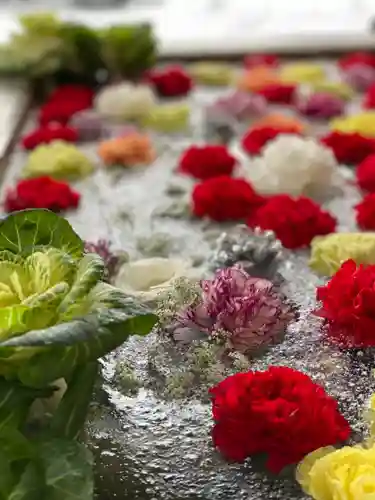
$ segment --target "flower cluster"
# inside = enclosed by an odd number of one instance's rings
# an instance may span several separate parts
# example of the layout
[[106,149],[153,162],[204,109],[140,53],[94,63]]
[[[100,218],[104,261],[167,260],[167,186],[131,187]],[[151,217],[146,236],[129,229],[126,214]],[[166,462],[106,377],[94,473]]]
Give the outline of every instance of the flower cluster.
[[151,83],[159,95],[166,97],[175,97],[187,95],[191,90],[193,86],[192,78],[184,70],[184,69],[178,66],[172,66],[162,69],[153,69],[148,72],[145,77],[147,82]]
[[290,133],[303,134],[305,131],[305,124],[295,117],[277,113],[272,113],[260,119],[254,123],[253,128],[271,127],[273,128],[286,130]]
[[162,104],[154,107],[142,121],[142,123],[145,127],[162,132],[169,133],[183,131],[189,127],[190,115],[190,107],[183,103],[178,103],[174,104],[168,103],[170,104]]
[[265,98],[267,102],[277,104],[292,104],[294,100],[297,88],[295,84],[281,83],[270,83],[258,89],[257,93]]
[[197,84],[200,84],[210,86],[224,86],[228,85],[232,82],[234,74],[232,66],[228,64],[213,62],[207,62],[202,62],[196,63],[189,65],[189,73]]
[[286,82],[299,83],[313,83],[325,79],[325,70],[321,65],[312,63],[294,63],[283,67],[280,73],[282,80]]
[[328,338],[344,347],[375,347],[375,321],[373,313],[375,301],[375,291],[373,285],[375,278],[375,265],[366,266],[362,265],[357,266],[353,260],[347,260],[340,268],[327,284],[317,288],[317,298],[321,303],[321,307],[314,313],[324,319],[328,327],[326,331]]
[[358,186],[363,190],[370,192],[375,192],[375,152],[367,156],[364,160],[360,162],[356,169],[356,178]]
[[369,193],[354,207],[356,214],[356,220],[357,224],[361,229],[368,230],[375,230],[375,193]]
[[365,97],[363,102],[363,106],[368,109],[372,109],[375,108],[375,84],[373,84],[367,89]]
[[91,108],[94,96],[93,90],[89,87],[78,85],[64,85],[54,90],[40,110],[39,121],[42,126],[52,122],[60,123],[66,125],[74,114],[85,109]]
[[241,143],[242,147],[247,154],[251,155],[257,155],[261,153],[265,145],[275,138],[281,134],[295,134],[295,127],[275,127],[264,125],[266,126],[259,126],[251,127],[245,134],[242,138]]
[[375,67],[371,67],[364,64],[359,63],[351,66],[345,70],[343,77],[348,84],[355,89],[360,92],[364,92],[368,90],[371,86],[375,84]]
[[100,144],[98,150],[98,154],[104,163],[104,164],[109,166],[116,165],[120,165],[125,167],[129,167],[142,164],[149,164],[153,162],[156,157],[156,153],[152,145],[149,136],[135,133],[104,141]]
[[295,199],[287,195],[277,195],[272,197],[250,217],[248,223],[250,227],[259,227],[264,230],[272,230],[285,248],[295,249],[309,246],[313,238],[318,235],[323,235],[331,233],[335,231],[337,221],[331,214],[321,209],[319,205],[308,198],[304,197],[300,197]]
[[183,153],[180,159],[178,168],[179,172],[203,180],[223,175],[232,175],[237,160],[231,155],[225,146],[221,145],[207,145],[202,147],[196,146],[191,146]]
[[312,118],[323,119],[329,119],[342,114],[345,110],[345,102],[339,97],[335,96],[330,93],[325,93],[321,92],[319,93],[315,93],[300,101],[297,105],[299,112]]
[[272,54],[251,54],[244,57],[244,66],[249,69],[258,66],[270,66],[277,67],[279,64],[279,60],[277,56]]
[[22,144],[25,149],[30,150],[34,149],[38,146],[42,144],[47,144],[56,140],[61,140],[67,142],[77,142],[78,138],[78,133],[76,129],[70,126],[63,125],[59,123],[55,122],[51,122],[46,125],[39,127],[28,134],[22,139]]
[[4,207],[7,212],[35,208],[44,208],[55,212],[59,212],[71,208],[77,208],[80,200],[80,194],[72,189],[67,183],[55,180],[47,176],[30,179],[20,180],[15,187],[7,191],[4,203]]
[[356,165],[357,163],[361,162],[370,155],[375,153],[375,140],[356,133],[348,133],[335,131],[330,133],[321,139],[322,144],[330,148],[333,152],[338,162],[342,164]]
[[361,65],[372,68],[375,68],[375,55],[371,53],[365,52],[355,52],[344,56],[338,60],[338,66],[344,71],[346,71],[354,66]]
[[322,387],[311,380],[307,375],[287,367],[271,367],[263,372],[251,371],[247,373],[239,373],[227,378],[211,389],[213,418],[215,423],[213,430],[213,443],[227,459],[242,462],[248,457],[259,454],[267,454],[267,468],[272,472],[277,473],[287,466],[298,463],[305,455],[319,448],[344,441],[350,436],[350,425],[340,413],[336,401],[328,395]]
[[331,127],[333,131],[345,133],[354,133],[361,134],[362,136],[374,139],[375,137],[375,111],[366,111],[360,113],[337,118],[331,121]]
[[289,305],[284,303],[271,282],[265,279],[251,277],[240,267],[234,266],[217,271],[213,279],[201,281],[202,296],[199,300],[177,315],[174,327],[174,339],[181,341],[185,341],[193,336],[202,334],[214,339],[219,339],[224,342],[227,348],[246,354],[253,353],[259,349],[275,341],[294,317],[294,313]]
[[74,128],[77,132],[79,141],[84,142],[88,142],[95,141],[101,138],[105,133],[105,127],[102,119],[97,112],[92,109],[88,109],[75,113],[69,123],[70,126]]
[[276,85],[276,86],[282,84],[279,77],[275,70],[270,67],[266,66],[256,66],[244,72],[239,78],[237,82],[237,86],[240,90],[248,92],[258,92],[265,88],[269,86]]
[[212,105],[208,106],[206,110],[207,117],[214,119],[217,117],[227,117],[235,120],[242,121],[264,114],[266,110],[266,101],[261,95],[253,95],[246,92],[236,91],[226,96],[221,97],[215,101]]

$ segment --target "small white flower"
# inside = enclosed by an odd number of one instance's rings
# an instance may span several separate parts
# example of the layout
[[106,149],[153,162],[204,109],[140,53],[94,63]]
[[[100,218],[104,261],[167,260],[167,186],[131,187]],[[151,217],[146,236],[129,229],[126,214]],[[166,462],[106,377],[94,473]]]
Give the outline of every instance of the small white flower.
[[97,95],[95,101],[95,107],[98,113],[105,117],[119,121],[135,120],[134,121],[140,120],[147,116],[152,109],[156,104],[157,99],[152,89],[145,85],[136,85],[129,83],[121,83],[104,87]]
[[177,280],[184,277],[194,279],[194,273],[197,280],[196,271],[191,268],[190,262],[180,259],[154,257],[125,263],[120,269],[115,282],[115,286],[121,289],[124,293],[137,298],[145,302],[151,302],[161,295],[170,291],[176,281]]
[[284,193],[292,195],[313,195],[332,186],[336,179],[338,165],[332,151],[312,138],[304,138],[293,135],[284,134],[275,138],[265,147],[261,156],[242,167],[242,176],[249,180],[257,191],[264,194],[273,194]]

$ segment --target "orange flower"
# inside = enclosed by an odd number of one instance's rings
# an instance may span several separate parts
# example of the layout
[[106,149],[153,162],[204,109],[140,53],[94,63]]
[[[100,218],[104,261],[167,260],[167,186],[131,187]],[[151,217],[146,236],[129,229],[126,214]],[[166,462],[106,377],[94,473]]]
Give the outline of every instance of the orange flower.
[[125,136],[112,139],[102,142],[99,147],[98,152],[100,157],[106,165],[112,165],[117,164],[125,166],[132,166],[138,164],[148,164],[153,162],[156,156],[155,151],[148,136],[137,133],[133,133]]
[[275,113],[266,116],[253,124],[253,128],[266,127],[271,127],[277,129],[286,129],[290,133],[294,132],[298,134],[303,134],[306,130],[306,125],[295,117]]
[[282,83],[278,75],[275,70],[268,66],[257,66],[249,70],[248,70],[241,75],[237,83],[239,90],[256,92],[267,86]]

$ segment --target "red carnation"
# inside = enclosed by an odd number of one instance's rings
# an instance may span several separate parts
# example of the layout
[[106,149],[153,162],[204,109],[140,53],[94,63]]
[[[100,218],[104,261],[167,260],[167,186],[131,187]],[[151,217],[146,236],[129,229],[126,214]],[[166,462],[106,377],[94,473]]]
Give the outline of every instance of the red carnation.
[[198,179],[204,180],[222,175],[226,175],[230,176],[233,172],[237,160],[231,155],[225,146],[221,145],[207,145],[201,147],[197,146],[193,146],[187,149],[181,156],[178,169],[182,173],[189,175]]
[[61,181],[57,181],[49,177],[45,176],[43,177],[33,178],[19,181],[15,188],[8,191],[4,202],[5,211],[9,212],[31,208],[43,208],[58,212],[71,208],[77,208],[80,200],[80,194],[75,191],[66,183]]
[[344,70],[348,69],[353,66],[359,65],[363,65],[375,68],[375,55],[367,52],[356,52],[347,55],[338,60],[338,64],[340,68]]
[[271,66],[275,67],[279,65],[279,60],[277,56],[276,55],[268,54],[251,54],[244,57],[244,66],[249,69],[250,69],[257,66]]
[[342,264],[340,268],[326,285],[317,288],[317,299],[322,303],[321,308],[315,311],[316,315],[324,318],[328,326],[326,333],[331,340],[342,347],[353,348],[375,347],[375,291],[374,287],[375,279],[375,266],[358,265],[352,260],[348,260]]
[[78,101],[81,103],[85,103],[87,107],[91,107],[93,102],[94,96],[94,91],[89,87],[82,85],[61,85],[54,90],[50,95],[47,101],[50,102],[57,102]]
[[375,192],[375,154],[366,157],[357,167],[356,170],[356,176],[357,182],[360,188],[366,191]]
[[22,140],[22,144],[25,149],[30,150],[35,148],[41,144],[49,143],[55,140],[62,140],[68,142],[76,142],[78,139],[78,134],[77,130],[71,127],[65,126],[58,123],[51,123],[36,129],[30,133],[25,136]]
[[297,87],[296,85],[279,83],[280,84],[273,84],[267,85],[261,89],[257,90],[257,94],[262,95],[269,103],[286,104],[290,104],[293,102]]
[[39,122],[41,126],[54,122],[66,125],[74,114],[78,112],[89,108],[86,101],[75,101],[54,101],[48,102],[43,106],[41,107],[39,115]]
[[281,128],[277,128],[270,126],[263,126],[259,127],[251,128],[243,137],[241,143],[244,150],[250,155],[256,155],[260,154],[264,146],[270,141],[274,139],[281,134],[296,134],[294,127],[289,129],[286,127]]
[[147,73],[146,80],[150,82],[161,96],[170,97],[184,96],[190,92],[193,86],[192,78],[180,67],[176,66],[172,66],[161,70],[152,70]]
[[356,220],[357,224],[361,229],[366,230],[375,230],[375,193],[370,193],[364,197],[361,202],[354,207],[356,212]]
[[214,444],[227,459],[242,463],[246,458],[259,454],[267,454],[267,468],[274,473],[278,473],[286,466],[298,463],[304,456],[319,448],[347,440],[351,432],[349,424],[339,411],[337,401],[327,394],[322,386],[313,382],[307,375],[288,367],[271,366],[267,371],[252,371],[245,373],[238,373],[227,378],[211,389],[213,418],[215,423],[212,434]]
[[368,108],[366,109],[371,109],[375,108],[375,85],[371,85],[366,92],[363,103],[363,107]]
[[336,131],[330,133],[321,139],[321,142],[328,147],[332,149],[338,162],[344,164],[354,165],[361,162],[370,155],[375,153],[375,140],[364,136],[358,133],[349,133],[337,132]]
[[337,221],[331,214],[321,209],[319,205],[314,202],[310,199],[305,197],[300,197],[295,199],[286,194],[271,197],[253,216],[249,218],[248,223],[249,227],[259,227],[264,230],[272,230],[286,248],[294,249],[308,246],[313,238],[318,235],[322,235],[331,233],[335,231]]
[[257,194],[248,182],[243,179],[236,179],[223,175],[223,176],[211,178],[200,183],[195,186],[192,193],[192,210],[194,215],[201,218],[206,217],[219,222],[230,220],[243,220],[252,215],[253,211],[257,209],[264,201],[263,197]]

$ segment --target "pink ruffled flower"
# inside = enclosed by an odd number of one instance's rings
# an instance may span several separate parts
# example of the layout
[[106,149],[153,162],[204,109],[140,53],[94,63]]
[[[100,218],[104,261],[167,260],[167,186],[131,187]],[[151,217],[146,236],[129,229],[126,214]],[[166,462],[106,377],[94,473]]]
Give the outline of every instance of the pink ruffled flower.
[[104,127],[103,120],[96,111],[91,109],[87,109],[78,112],[73,115],[69,123],[70,126],[74,127],[77,131],[79,140],[83,142],[88,142],[95,141],[99,140],[102,136],[104,131]]
[[375,68],[369,66],[364,64],[356,64],[346,69],[343,75],[343,80],[358,91],[363,92],[367,91],[375,82]]
[[240,121],[248,119],[248,118],[257,117],[265,113],[267,106],[266,100],[261,95],[252,95],[241,91],[237,91],[227,96],[219,98],[216,102],[207,108],[207,114],[209,118],[214,118],[217,116],[226,116]]
[[245,353],[251,352],[274,341],[294,317],[294,313],[289,305],[284,303],[275,290],[273,283],[265,279],[250,277],[239,265],[217,271],[212,280],[203,280],[200,285],[202,290],[202,298],[198,304],[194,304],[178,315],[174,336],[176,340],[184,341],[194,339],[194,332],[200,332],[212,337],[224,336],[230,347],[238,352]]
[[340,98],[329,93],[319,92],[311,95],[297,103],[297,109],[303,114],[312,118],[327,119],[343,114],[345,110],[345,102]]

